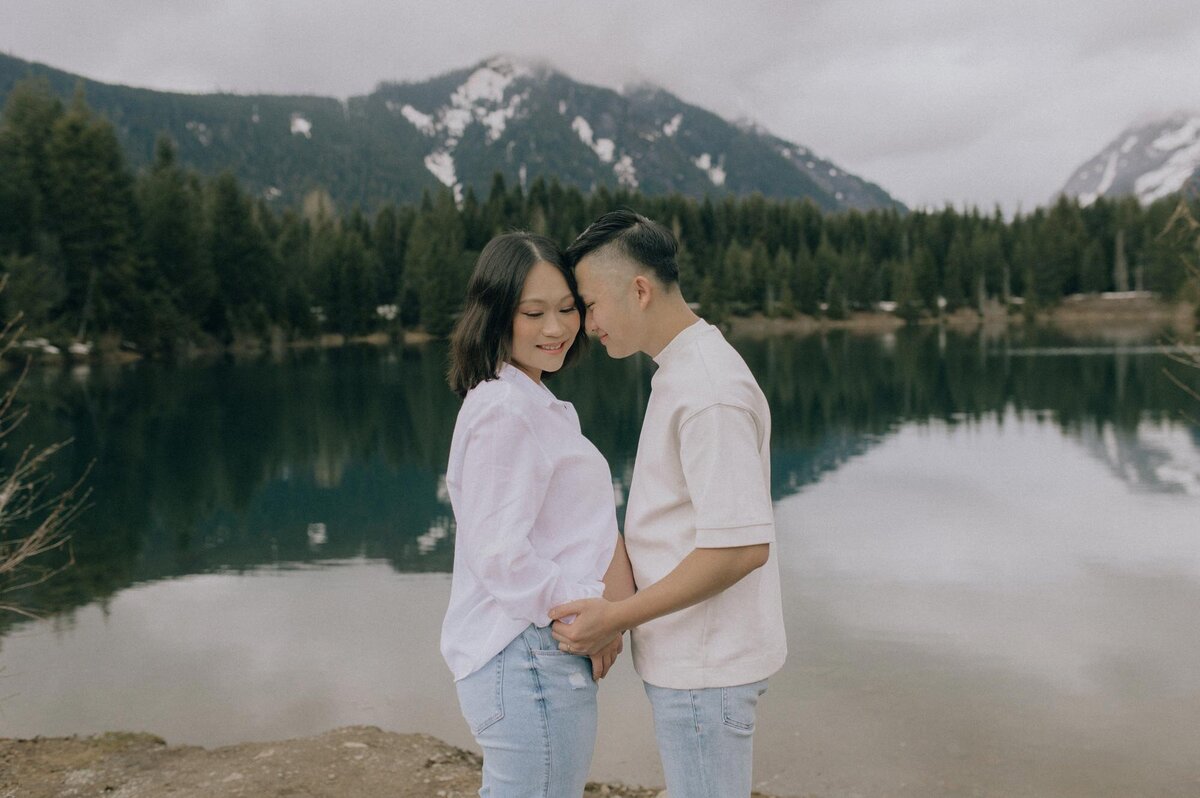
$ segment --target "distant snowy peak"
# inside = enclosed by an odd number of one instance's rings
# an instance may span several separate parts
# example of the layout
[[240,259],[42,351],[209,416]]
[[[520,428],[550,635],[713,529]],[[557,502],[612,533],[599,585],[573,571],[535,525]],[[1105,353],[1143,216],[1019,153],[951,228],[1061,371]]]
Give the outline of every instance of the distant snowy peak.
[[1096,156],[1078,168],[1068,180],[1062,193],[1079,198],[1081,204],[1090,205],[1099,197],[1134,196],[1145,205],[1180,190],[1191,181],[1200,177],[1200,112],[1176,113],[1171,117],[1132,127],[1123,132]]

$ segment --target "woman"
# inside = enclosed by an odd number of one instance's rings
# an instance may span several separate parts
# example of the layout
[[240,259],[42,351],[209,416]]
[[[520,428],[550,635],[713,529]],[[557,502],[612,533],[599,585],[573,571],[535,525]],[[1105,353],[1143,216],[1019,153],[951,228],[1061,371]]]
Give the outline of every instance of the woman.
[[605,595],[605,576],[614,586],[608,594],[632,592],[632,578],[619,541],[610,471],[601,453],[582,435],[574,407],[555,398],[541,380],[582,355],[587,343],[575,281],[555,244],[543,237],[517,231],[494,238],[481,253],[469,284],[465,307],[451,338],[449,385],[464,399],[453,435],[446,481],[457,524],[451,599],[443,625],[441,649],[455,679],[462,712],[484,753],[482,796],[581,796],[596,739],[596,686],[621,650],[620,636],[591,659],[560,650],[550,631],[547,610],[567,600]]

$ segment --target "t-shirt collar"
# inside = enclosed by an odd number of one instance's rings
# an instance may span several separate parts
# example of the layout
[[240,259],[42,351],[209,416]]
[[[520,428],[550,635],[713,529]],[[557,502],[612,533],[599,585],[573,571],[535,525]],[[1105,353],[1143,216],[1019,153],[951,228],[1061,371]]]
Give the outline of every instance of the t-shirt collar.
[[711,325],[701,318],[681,331],[652,359],[661,367],[672,357],[672,353],[681,349],[689,342],[705,332]]
[[548,407],[560,404],[556,396],[543,384],[535,381],[521,369],[515,366],[510,362],[504,362],[498,373],[499,378],[515,386]]

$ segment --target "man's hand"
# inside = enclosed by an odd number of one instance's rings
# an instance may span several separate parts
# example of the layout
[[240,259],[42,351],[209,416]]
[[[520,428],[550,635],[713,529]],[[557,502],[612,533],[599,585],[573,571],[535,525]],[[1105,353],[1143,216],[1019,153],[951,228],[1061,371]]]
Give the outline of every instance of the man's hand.
[[623,649],[623,637],[619,635],[606,646],[590,657],[592,664],[594,681],[602,680],[608,672]]
[[[591,656],[598,653],[624,631],[614,617],[613,603],[603,598],[577,600],[552,608],[547,615],[553,620],[552,635],[560,644],[560,649],[569,653]],[[572,615],[576,616],[570,624],[563,623],[560,619]]]

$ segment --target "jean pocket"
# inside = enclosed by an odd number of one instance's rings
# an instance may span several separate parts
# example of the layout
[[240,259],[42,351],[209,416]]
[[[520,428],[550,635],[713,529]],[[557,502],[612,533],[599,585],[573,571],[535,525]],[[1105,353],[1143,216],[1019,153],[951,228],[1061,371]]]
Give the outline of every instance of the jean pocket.
[[753,732],[755,727],[756,709],[759,697],[766,691],[765,681],[736,687],[721,688],[723,719],[724,724],[735,729],[749,732]]
[[458,681],[456,685],[461,710],[473,735],[477,736],[504,717],[503,690],[503,681],[505,652],[502,651],[480,669]]
[[570,654],[560,649],[558,641],[553,638],[551,626],[543,627],[530,626],[526,632],[526,641],[534,657],[551,656],[562,656],[566,657],[579,655]]

